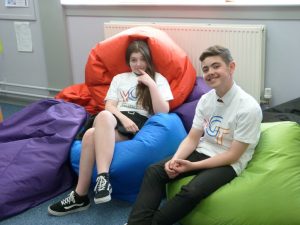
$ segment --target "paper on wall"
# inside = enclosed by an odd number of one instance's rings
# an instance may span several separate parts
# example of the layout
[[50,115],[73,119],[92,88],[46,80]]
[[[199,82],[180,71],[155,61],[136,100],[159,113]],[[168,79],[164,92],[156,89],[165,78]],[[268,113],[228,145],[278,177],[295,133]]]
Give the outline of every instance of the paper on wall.
[[30,23],[28,22],[14,22],[15,31],[16,35],[17,43],[17,47],[18,51],[23,52],[31,52],[33,51],[32,44],[32,39],[30,27]]

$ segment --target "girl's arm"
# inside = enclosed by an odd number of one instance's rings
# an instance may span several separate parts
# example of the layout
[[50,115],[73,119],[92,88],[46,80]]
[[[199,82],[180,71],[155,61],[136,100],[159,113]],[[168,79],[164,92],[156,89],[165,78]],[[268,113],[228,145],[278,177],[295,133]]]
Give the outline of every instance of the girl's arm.
[[118,118],[121,120],[123,117],[127,117],[121,113],[117,108],[118,101],[114,100],[107,100],[105,104],[105,110],[109,111],[113,114]]
[[113,114],[119,119],[126,130],[130,132],[134,133],[138,131],[139,131],[139,129],[137,125],[130,119],[119,111],[117,108],[117,104],[118,102],[114,100],[107,100],[105,105],[105,109]]
[[164,113],[168,113],[169,111],[169,105],[168,101],[164,100],[154,80],[145,72],[141,70],[140,70],[142,74],[138,78],[138,82],[141,82],[147,86],[148,86],[151,96],[152,104],[154,113],[160,113],[158,112]]

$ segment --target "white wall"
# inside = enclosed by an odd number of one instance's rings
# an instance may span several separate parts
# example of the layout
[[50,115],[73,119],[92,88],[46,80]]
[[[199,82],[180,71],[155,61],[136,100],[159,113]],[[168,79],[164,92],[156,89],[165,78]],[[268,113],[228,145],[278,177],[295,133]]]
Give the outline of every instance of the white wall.
[[[48,87],[48,82],[46,74],[43,41],[40,31],[40,27],[39,14],[33,1],[28,8],[18,8],[14,9],[6,8],[1,4],[0,10],[0,38],[2,41],[3,47],[3,51],[0,55],[0,82],[26,85],[42,87]],[[31,52],[18,52],[17,45],[16,34],[14,28],[14,22],[25,21],[30,23],[29,27],[32,35],[33,51]],[[13,87],[9,86],[8,89],[12,91],[20,91],[18,87]],[[0,85],[1,89],[7,89],[4,85]],[[2,4],[4,4],[3,0]]]
[[[98,42],[104,39],[103,24],[109,21],[133,21],[140,22],[145,21],[149,22],[196,23],[217,23],[240,24],[265,24],[267,32],[266,49],[265,87],[271,87],[273,96],[272,105],[277,105],[284,102],[300,97],[299,85],[300,83],[300,72],[295,66],[299,64],[300,40],[300,18],[294,15],[294,20],[283,14],[291,15],[295,9],[288,9],[293,11],[287,14],[287,8],[283,8],[281,13],[277,8],[273,10],[269,8],[263,12],[261,8],[244,10],[244,8],[233,8],[231,14],[227,8],[223,12],[221,8],[210,8],[205,11],[206,17],[213,17],[208,19],[197,15],[194,9],[187,8],[186,12],[171,8],[167,8],[157,13],[157,8],[146,10],[140,7],[136,7],[139,11],[135,15],[133,14],[135,7],[117,8],[97,9],[69,7],[65,9],[67,16],[67,20],[68,34],[70,42],[71,56],[73,76],[76,83],[84,82],[84,69],[88,54],[92,47]],[[154,17],[154,11],[161,16],[160,18]],[[199,9],[199,14],[204,9]],[[215,17],[221,17],[216,20]],[[300,8],[298,10],[300,16]],[[210,15],[208,11],[212,11]],[[235,18],[240,17],[241,19]]]
[[[165,22],[231,23],[246,24],[265,24],[267,28],[265,86],[273,89],[273,97],[272,106],[300,97],[299,85],[300,81],[300,73],[298,69],[300,46],[300,6],[289,7],[285,6],[280,7],[266,6],[231,7],[217,6],[213,7],[205,6],[181,7],[171,6],[72,6],[61,7],[58,0],[31,0],[32,8],[26,10],[24,16],[19,9],[9,19],[4,15],[7,10],[0,6],[0,37],[4,46],[4,51],[0,56],[0,82],[3,81],[35,86],[47,89],[60,89],[66,86],[84,81],[84,70],[86,61],[91,48],[99,41],[104,40],[103,23],[111,20]],[[14,20],[21,21],[29,21],[32,32],[33,45],[34,51],[30,53],[21,53],[16,51],[16,41],[13,26]],[[4,88],[0,84],[0,91]],[[0,99],[4,96],[0,94]]]
[[[68,43],[65,25],[65,17],[59,0],[47,1],[49,0],[29,0],[29,7],[21,8],[13,8],[5,7],[4,2],[6,1],[1,1],[0,6],[0,36],[3,46],[3,51],[0,55],[0,100],[12,96],[18,98],[33,98],[33,100],[46,97],[50,97],[56,94],[61,89],[73,83],[72,77]],[[16,34],[14,27],[14,22],[29,22],[29,26],[32,39],[33,52],[22,52],[18,51],[17,46]]]

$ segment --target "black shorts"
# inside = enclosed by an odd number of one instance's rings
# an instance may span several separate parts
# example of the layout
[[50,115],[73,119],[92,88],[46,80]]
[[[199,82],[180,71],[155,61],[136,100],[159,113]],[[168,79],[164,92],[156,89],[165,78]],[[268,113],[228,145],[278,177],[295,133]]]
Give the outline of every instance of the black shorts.
[[[139,129],[141,129],[148,118],[136,112],[132,111],[122,111],[123,114],[129,118],[137,125]],[[80,132],[76,135],[75,139],[78,140],[82,140],[83,136],[87,129],[91,128],[93,126],[94,120],[97,115],[97,114],[93,115],[92,115],[88,118]],[[123,126],[119,119],[115,116],[115,117],[117,121],[116,130],[118,130],[119,133],[129,138],[131,140],[136,133],[132,133],[127,131],[126,130]]]
[[[128,117],[130,119],[137,125],[140,130],[148,119],[147,117],[140,114],[136,112],[132,111],[121,111],[121,113]],[[130,139],[134,138],[132,137],[137,133],[128,132],[124,127],[118,118],[115,115],[115,117],[117,120],[116,130],[121,134],[129,138]]]

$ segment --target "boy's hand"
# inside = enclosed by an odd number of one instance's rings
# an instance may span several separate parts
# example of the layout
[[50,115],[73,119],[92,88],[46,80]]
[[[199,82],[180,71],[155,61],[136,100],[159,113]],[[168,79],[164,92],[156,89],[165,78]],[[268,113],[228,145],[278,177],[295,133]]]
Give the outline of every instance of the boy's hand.
[[191,171],[195,169],[194,167],[194,163],[187,160],[180,159],[176,159],[174,163],[175,167],[172,169],[175,170],[178,174],[181,173]]
[[175,160],[173,159],[170,160],[165,163],[165,170],[170,179],[172,179],[176,177],[179,173],[174,170],[174,167],[176,167],[175,162]]

